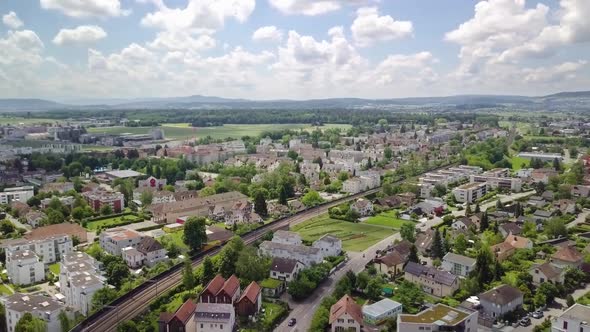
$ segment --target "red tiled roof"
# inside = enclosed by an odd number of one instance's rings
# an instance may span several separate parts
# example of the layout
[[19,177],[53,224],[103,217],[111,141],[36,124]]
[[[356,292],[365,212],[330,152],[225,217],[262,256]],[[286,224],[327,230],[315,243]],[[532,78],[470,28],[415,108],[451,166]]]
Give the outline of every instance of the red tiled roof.
[[242,294],[239,300],[240,303],[244,298],[246,298],[252,303],[256,303],[258,299],[259,293],[260,295],[261,290],[260,286],[255,282],[253,280],[247,287]]
[[335,304],[331,307],[330,312],[329,323],[331,324],[344,314],[346,313],[350,315],[357,323],[362,323],[362,312],[361,307],[357,304],[355,302],[349,295],[345,295]]
[[553,258],[568,262],[577,262],[582,260],[583,258],[582,254],[577,250],[571,246],[564,246],[566,247],[561,247],[557,252],[553,254]]
[[220,292],[223,291],[227,294],[231,296],[232,296],[239,290],[240,284],[239,279],[234,275],[231,276],[226,280]]
[[225,279],[220,275],[216,275],[209,283],[203,292],[207,291],[214,295],[215,295],[221,290],[225,283]]
[[182,322],[185,323],[188,321],[195,311],[196,309],[196,304],[190,299],[188,299],[176,312],[174,316],[175,317]]

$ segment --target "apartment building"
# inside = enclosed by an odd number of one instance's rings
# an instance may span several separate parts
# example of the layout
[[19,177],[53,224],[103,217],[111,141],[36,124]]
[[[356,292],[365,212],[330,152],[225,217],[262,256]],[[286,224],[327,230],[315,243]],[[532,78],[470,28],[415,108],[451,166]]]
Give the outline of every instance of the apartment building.
[[42,263],[47,264],[51,264],[59,261],[64,254],[67,254],[73,251],[73,243],[71,237],[68,235],[52,235],[45,238],[35,238],[19,239],[8,241],[2,245],[5,249],[7,253],[14,251],[25,250],[29,250],[35,252],[41,259]]
[[475,182],[473,183],[468,183],[455,188],[452,191],[456,201],[462,203],[467,202],[472,203],[481,198],[487,193],[487,183],[479,183]]
[[7,251],[6,256],[6,267],[9,280],[16,285],[27,285],[36,283],[45,280],[45,272],[44,265],[39,256],[33,251],[26,249],[22,250]]
[[64,305],[56,301],[49,297],[39,295],[16,293],[3,299],[2,298],[6,311],[6,324],[8,332],[14,332],[17,324],[20,319],[26,313],[31,313],[32,315],[45,321],[47,330],[49,332],[57,332],[61,331],[61,326],[59,318],[59,314],[65,309]]
[[497,177],[486,175],[480,174],[482,175],[470,175],[470,183],[486,183],[490,188],[494,189],[498,188],[512,191],[513,192],[520,192],[522,188],[522,180],[519,178],[501,177]]
[[100,234],[99,239],[100,245],[103,250],[110,254],[118,256],[121,255],[123,249],[129,247],[135,248],[141,241],[144,237],[143,234],[134,230],[123,228],[113,228],[111,229],[105,230]]
[[552,323],[551,332],[590,332],[590,306],[583,305],[579,304],[575,304],[569,308],[559,315]]
[[440,303],[421,312],[415,315],[407,314],[401,314],[397,316],[397,331],[409,332],[438,331],[453,331],[478,332],[478,312],[465,309],[453,308]]
[[64,255],[60,265],[60,274],[59,278],[60,286],[60,291],[65,297],[66,305],[74,310],[86,316],[91,311],[92,299],[94,293],[106,285],[106,280],[101,274],[100,267],[100,263],[86,253],[80,252],[74,252]]
[[81,194],[86,200],[90,206],[95,211],[100,211],[101,208],[106,205],[109,205],[114,213],[120,213],[124,208],[124,196],[122,193],[118,192],[105,191],[101,190],[95,190],[97,191],[85,192]]
[[2,192],[0,192],[0,204],[9,204],[14,201],[18,201],[24,203],[34,196],[34,190],[33,186],[25,186],[21,187],[7,188]]

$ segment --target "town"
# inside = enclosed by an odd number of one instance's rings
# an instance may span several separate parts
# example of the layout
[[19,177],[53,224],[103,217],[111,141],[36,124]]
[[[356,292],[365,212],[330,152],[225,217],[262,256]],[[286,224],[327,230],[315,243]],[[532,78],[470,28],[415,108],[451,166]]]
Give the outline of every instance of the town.
[[575,115],[551,122],[535,116],[509,119],[499,115],[434,115],[430,120],[418,116],[397,121],[383,118],[354,127],[317,124],[308,128],[265,130],[255,135],[222,139],[166,138],[166,129],[151,130],[150,136],[109,136],[109,142],[134,142],[97,147],[95,138],[88,142],[89,129],[134,128],[108,119],[64,125],[55,122],[7,123],[1,126],[0,224],[3,271],[0,289],[6,332],[22,331],[23,326],[42,326],[45,331],[327,331],[568,331],[567,326],[584,327],[590,311],[590,209],[590,156],[587,152],[590,125]]

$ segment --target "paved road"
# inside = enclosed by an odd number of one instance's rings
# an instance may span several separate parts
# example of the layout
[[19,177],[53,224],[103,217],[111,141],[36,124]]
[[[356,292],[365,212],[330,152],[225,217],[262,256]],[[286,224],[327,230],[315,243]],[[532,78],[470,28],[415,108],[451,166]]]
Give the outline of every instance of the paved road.
[[572,228],[581,223],[583,223],[586,221],[586,217],[590,214],[590,209],[585,209],[580,213],[579,213],[577,217],[571,222],[567,224],[567,228]]
[[[292,310],[289,316],[279,325],[275,331],[283,332],[304,332],[308,330],[315,312],[324,298],[332,294],[338,281],[350,270],[356,273],[363,271],[365,266],[376,254],[377,250],[384,250],[387,246],[391,244],[396,240],[402,237],[397,233],[388,237],[367,249],[361,253],[349,253],[350,259],[326,281],[314,291],[313,295],[301,302],[297,303],[289,302]],[[429,219],[426,223],[426,227],[431,227],[440,222],[439,218]],[[292,327],[287,327],[288,321],[293,318],[297,320],[296,326]]]
[[17,227],[26,229],[26,231],[27,233],[31,231],[32,227],[28,224],[24,224],[20,222],[17,218],[15,218],[9,214],[6,214],[6,218],[11,222]]

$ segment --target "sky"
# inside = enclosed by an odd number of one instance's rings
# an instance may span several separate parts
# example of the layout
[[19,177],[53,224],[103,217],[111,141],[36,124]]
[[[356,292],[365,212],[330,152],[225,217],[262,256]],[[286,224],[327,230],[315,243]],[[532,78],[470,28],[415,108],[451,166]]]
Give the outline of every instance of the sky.
[[211,0],[0,0],[0,98],[44,98],[63,101],[85,98],[130,98],[199,95],[254,99],[302,99],[344,97],[385,98],[471,94],[543,95],[563,91],[590,90],[590,0]]

